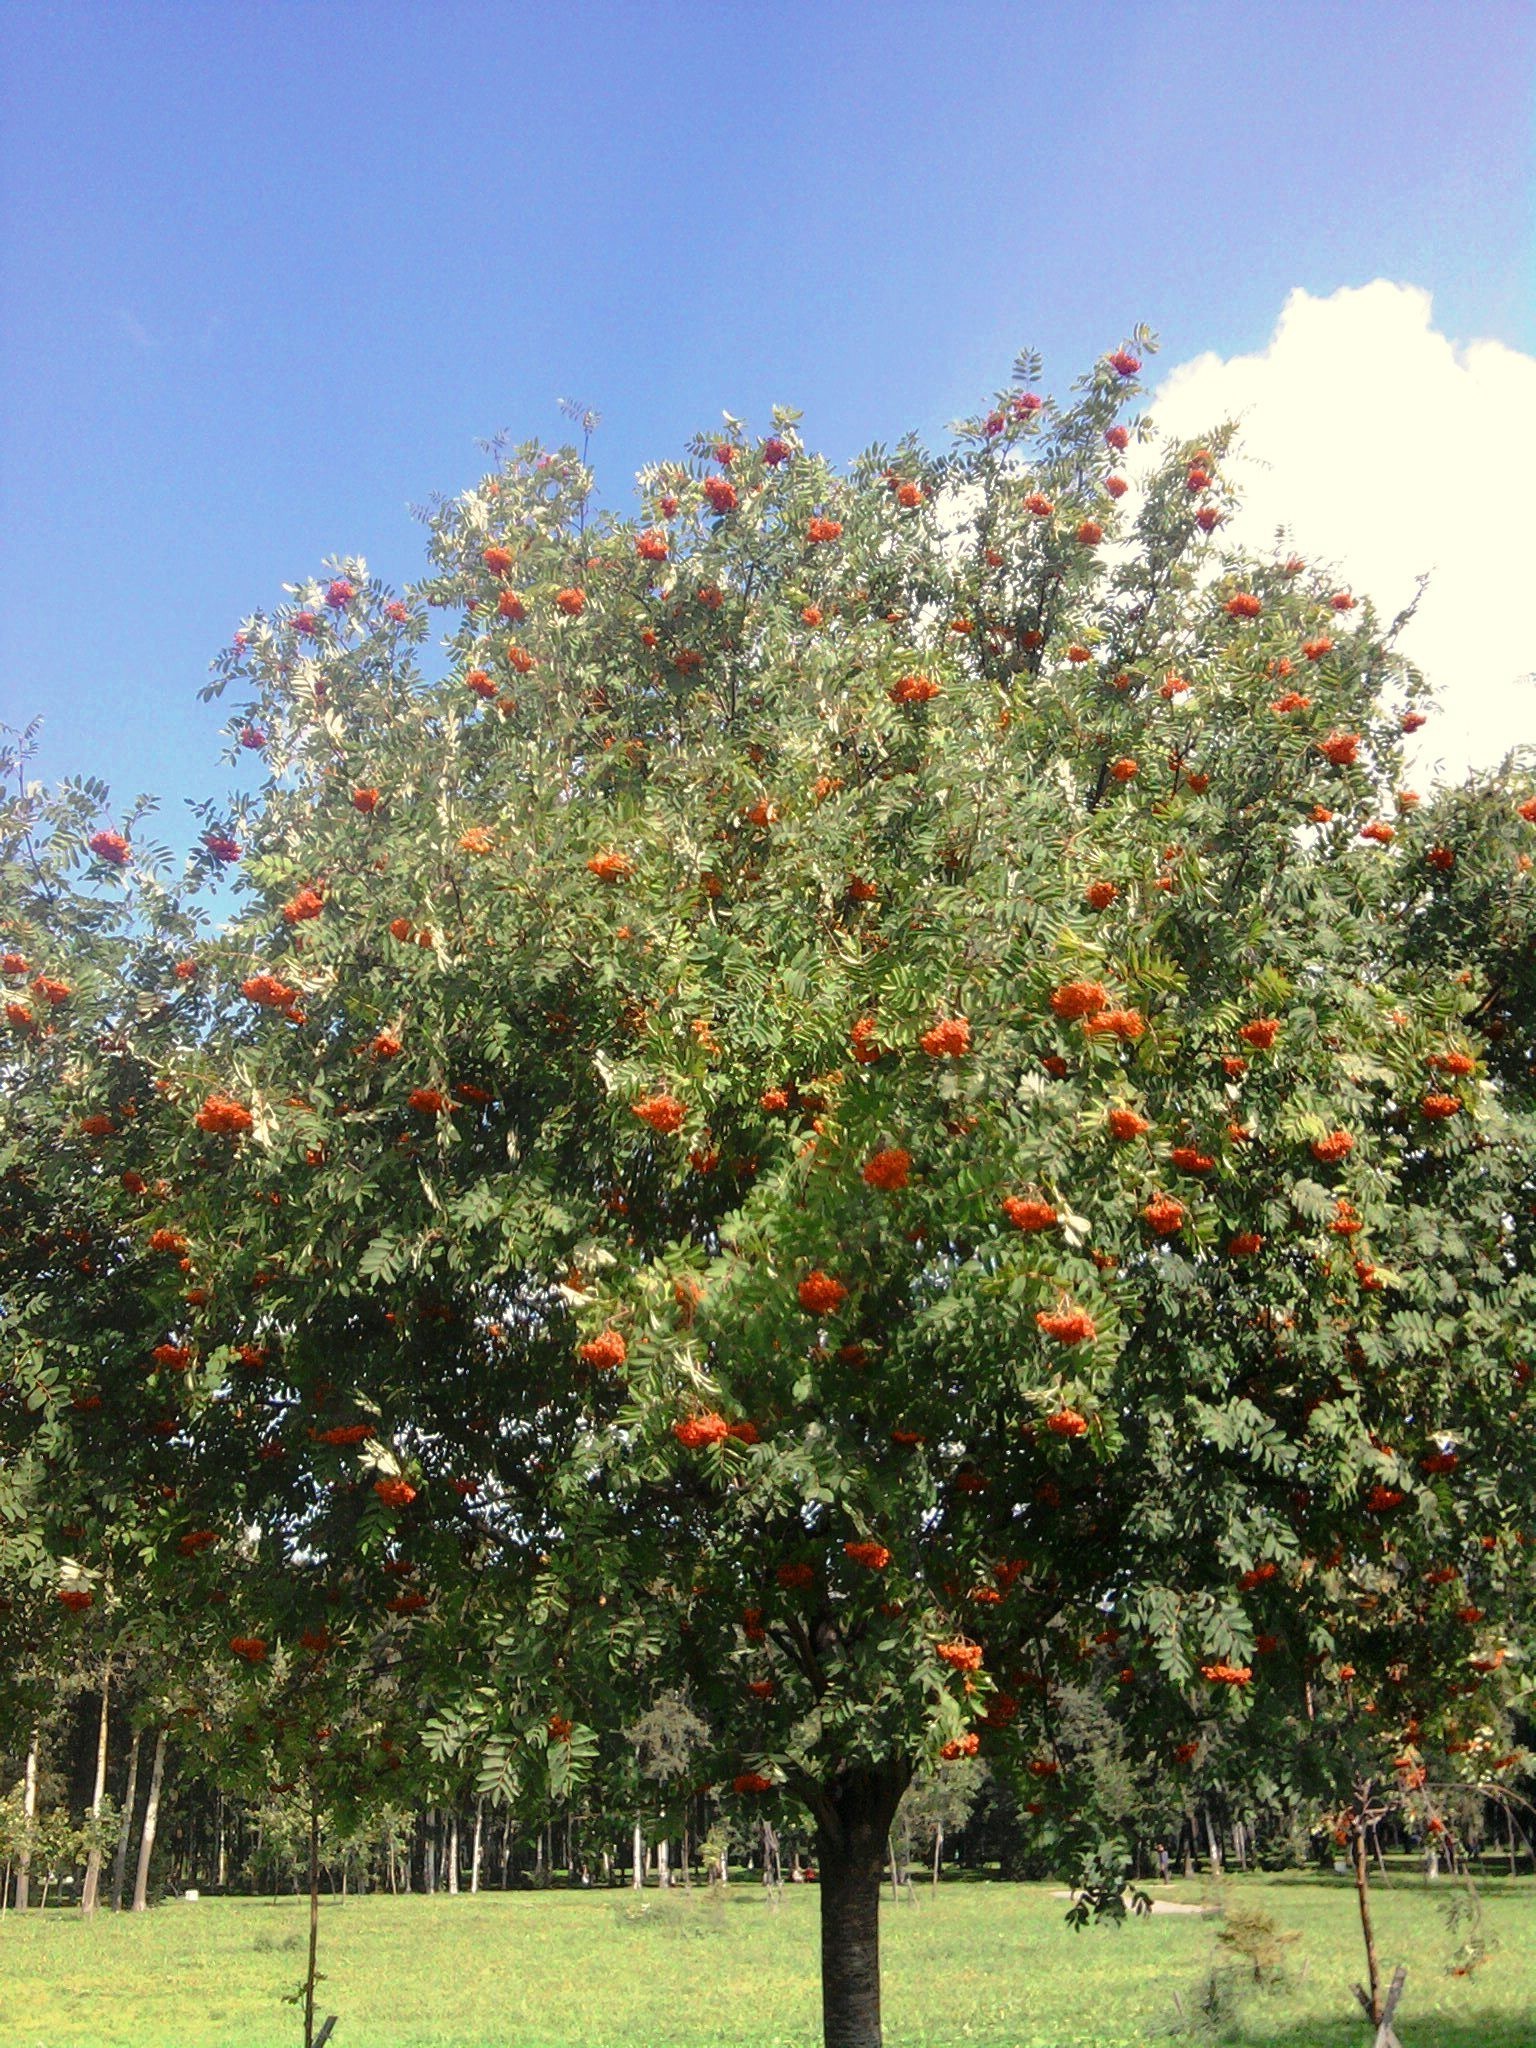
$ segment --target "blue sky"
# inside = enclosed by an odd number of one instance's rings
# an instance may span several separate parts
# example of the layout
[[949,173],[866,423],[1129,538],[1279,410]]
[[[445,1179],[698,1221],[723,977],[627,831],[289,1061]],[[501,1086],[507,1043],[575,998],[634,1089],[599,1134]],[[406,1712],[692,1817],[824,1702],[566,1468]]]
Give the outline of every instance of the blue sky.
[[956,4],[666,4],[521,5],[519,0],[29,3],[0,16],[0,720],[45,716],[42,774],[103,773],[121,796],[153,788],[168,802],[224,788],[215,711],[194,696],[235,622],[333,552],[361,552],[388,577],[415,573],[420,545],[406,506],[479,474],[475,437],[498,430],[561,439],[556,397],[573,393],[605,414],[595,451],[606,496],[623,502],[634,470],[728,410],[761,423],[773,401],[804,407],[807,434],[837,460],[913,425],[931,434],[1004,378],[1016,347],[1037,345],[1060,386],[1140,318],[1161,331],[1164,363],[1262,349],[1292,288],[1322,294],[1382,277],[1429,288],[1444,333],[1536,349],[1531,190],[1535,15],[1527,4]]

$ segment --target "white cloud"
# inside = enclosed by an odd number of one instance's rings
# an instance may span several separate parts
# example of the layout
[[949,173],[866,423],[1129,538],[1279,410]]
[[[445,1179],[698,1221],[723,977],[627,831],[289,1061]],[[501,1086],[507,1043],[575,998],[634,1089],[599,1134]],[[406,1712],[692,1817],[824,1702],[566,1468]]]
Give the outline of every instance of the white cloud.
[[1232,474],[1244,500],[1231,532],[1261,549],[1283,525],[1309,560],[1333,564],[1350,587],[1371,595],[1387,619],[1408,602],[1421,573],[1431,576],[1425,597],[1399,644],[1437,689],[1438,708],[1414,745],[1421,771],[1450,774],[1494,763],[1512,746],[1536,743],[1536,417],[1536,358],[1487,339],[1458,346],[1434,327],[1429,292],[1379,280],[1321,298],[1293,290],[1264,351],[1226,359],[1208,353],[1175,368],[1157,389],[1152,409],[1158,427],[1181,438],[1201,435],[1227,418],[1240,422],[1241,461]]

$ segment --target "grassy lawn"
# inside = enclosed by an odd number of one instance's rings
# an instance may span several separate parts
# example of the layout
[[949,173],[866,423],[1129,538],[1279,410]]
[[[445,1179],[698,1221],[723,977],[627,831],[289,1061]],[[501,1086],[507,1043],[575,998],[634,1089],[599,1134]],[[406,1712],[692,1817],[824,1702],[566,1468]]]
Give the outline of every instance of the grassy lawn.
[[[788,1887],[778,1908],[744,1884],[728,1898],[603,1892],[357,1899],[321,1907],[321,2011],[341,2014],[333,2048],[809,2048],[818,2041],[815,1891]],[[1049,1887],[959,1883],[884,1910],[887,2048],[1135,2048],[1171,2033],[1177,1991],[1188,2010],[1214,1954],[1212,1921],[1174,1914],[1076,1935],[1062,1924],[1063,1901]],[[305,1906],[288,1899],[171,1902],[147,1916],[105,1916],[89,1927],[67,1911],[0,1920],[0,2048],[295,2048],[303,2036],[297,2010],[280,2002],[303,1974]],[[1536,1885],[1491,1881],[1483,1889],[1492,1956],[1470,1980],[1449,1977],[1444,1966],[1453,1944],[1439,1909],[1450,1889],[1403,1878],[1378,1897],[1378,1938],[1385,1963],[1410,1962],[1409,1991],[1398,2019],[1406,2048],[1531,2048],[1536,2041]],[[1277,2048],[1364,2048],[1369,2039],[1348,1994],[1360,1968],[1352,1895],[1344,1879],[1285,1877],[1233,1881],[1299,1937],[1290,1950],[1290,1989],[1252,1999],[1228,2040]],[[1201,1887],[1176,1883],[1162,1895],[1197,1903]]]

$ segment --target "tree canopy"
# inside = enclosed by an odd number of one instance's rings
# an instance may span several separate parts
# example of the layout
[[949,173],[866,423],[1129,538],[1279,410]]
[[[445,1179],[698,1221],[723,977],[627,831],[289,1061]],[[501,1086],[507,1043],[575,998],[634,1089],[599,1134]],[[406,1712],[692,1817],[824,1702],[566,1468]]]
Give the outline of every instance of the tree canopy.
[[[1533,1221],[1533,825],[1528,768],[1422,799],[1404,787],[1403,746],[1426,696],[1388,621],[1301,556],[1228,547],[1229,433],[1168,445],[1134,408],[1139,358],[1119,349],[1056,405],[1033,362],[939,454],[908,440],[834,471],[781,410],[762,439],[736,421],[641,476],[639,520],[602,513],[576,451],[502,450],[478,485],[428,512],[429,573],[399,597],[344,560],[241,628],[213,678],[259,787],[215,811],[184,890],[126,829],[95,828],[101,790],[13,804],[5,838],[9,1098],[3,1116],[8,1566],[71,1609],[143,1581],[190,1642],[272,1685],[301,1670],[431,1710],[430,1743],[477,1754],[487,1790],[593,1768],[602,1742],[681,1685],[707,1707],[715,1776],[745,1802],[799,1799],[819,1825],[828,2043],[859,2048],[879,2038],[876,1902],[887,1826],[917,1767],[982,1752],[1018,1776],[1042,1828],[1119,1903],[1116,1845],[1091,1838],[1057,1731],[1063,1682],[1097,1685],[1144,1751],[1182,1768],[1218,1735],[1273,1772],[1405,1779],[1525,1683]],[[240,892],[220,925],[192,899],[230,872]]]

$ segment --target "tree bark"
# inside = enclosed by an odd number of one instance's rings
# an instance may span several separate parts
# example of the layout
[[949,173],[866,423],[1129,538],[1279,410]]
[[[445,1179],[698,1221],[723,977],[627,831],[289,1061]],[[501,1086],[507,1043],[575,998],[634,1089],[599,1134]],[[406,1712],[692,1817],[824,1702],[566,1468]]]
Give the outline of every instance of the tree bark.
[[304,2048],[313,2048],[315,1991],[317,1960],[319,1888],[319,1810],[312,1791],[310,1803],[308,1845],[309,1924],[308,1935],[308,1952],[304,1999]]
[[[108,1657],[103,1670],[97,1741],[96,1768],[90,1814],[93,1823],[99,1823],[107,1776],[109,1737],[109,1712],[111,1661]],[[92,1846],[89,1850],[83,1879],[80,1904],[83,1915],[92,1915],[97,1910],[102,1862],[102,1850],[99,1838],[93,1833]]]
[[817,1857],[820,1885],[822,1995],[825,2048],[881,2048],[879,1914],[886,1841],[911,1770],[904,1761],[892,1760],[883,1765],[853,1767],[819,1788],[811,1802],[817,1821]]
[[157,1729],[149,1790],[146,1803],[131,1910],[138,1912],[146,1909],[150,1867],[156,1836],[165,1760],[166,1731],[163,1726]]
[[450,1820],[447,1855],[447,1889],[451,1895],[457,1895],[459,1888],[459,1820],[457,1808],[454,1808]]
[[1373,2025],[1380,2026],[1382,2015],[1379,1966],[1368,1896],[1368,1869],[1364,1821],[1354,1830],[1354,1870],[1363,1939],[1367,1958],[1370,2016]]
[[483,1799],[476,1799],[472,1847],[471,1876],[470,1888],[471,1894],[477,1894],[480,1888],[483,1840]]
[[646,1853],[641,1821],[637,1818],[633,1823],[632,1846],[632,1865],[631,1884],[633,1889],[644,1890]]
[[125,1885],[127,1853],[131,1837],[136,1800],[137,1782],[142,1741],[142,1731],[131,1728],[130,1762],[113,1868],[111,1905],[113,1912],[121,1910]]
[[34,1724],[26,1757],[23,1799],[23,1836],[16,1856],[15,1905],[17,1912],[27,1912],[30,1902],[30,1876],[37,1809],[40,1741],[40,1725]]
[[1201,1808],[1205,1829],[1212,1876],[1219,1878],[1222,1873],[1222,1856],[1208,1807]]

